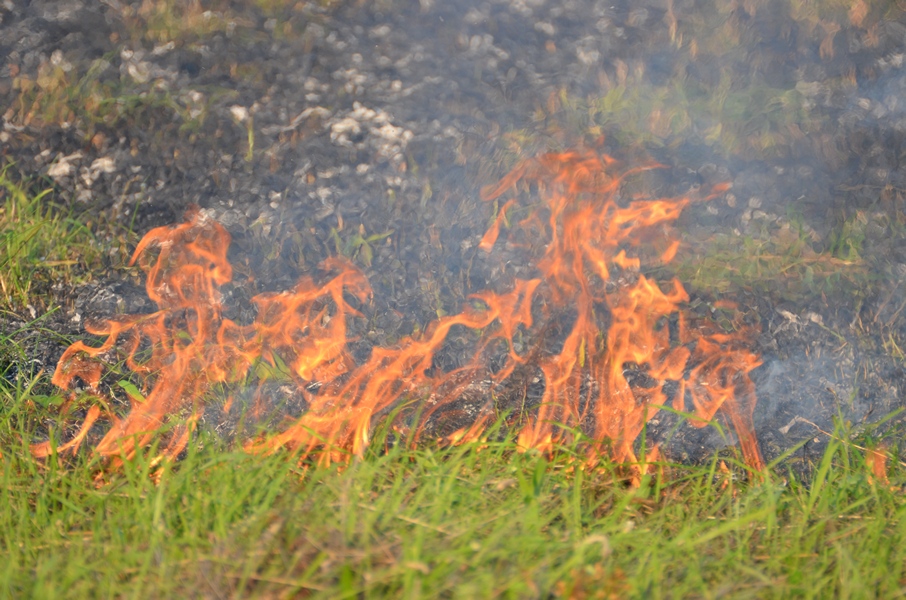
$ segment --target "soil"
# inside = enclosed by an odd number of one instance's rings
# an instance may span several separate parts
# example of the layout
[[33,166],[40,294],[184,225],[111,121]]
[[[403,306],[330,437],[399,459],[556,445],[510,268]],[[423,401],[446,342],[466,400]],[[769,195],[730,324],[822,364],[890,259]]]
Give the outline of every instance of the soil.
[[[502,243],[488,256],[477,247],[494,214],[479,195],[526,155],[605,141],[602,149],[624,161],[655,160],[668,167],[649,181],[665,197],[731,180],[733,197],[687,209],[677,227],[689,244],[721,234],[745,238],[795,222],[809,232],[818,251],[828,251],[845,224],[859,224],[858,259],[870,275],[865,284],[789,294],[784,287],[733,285],[728,293],[759,323],[763,334],[751,343],[764,362],[752,375],[757,387],[756,431],[767,462],[798,446],[791,459],[805,466],[821,454],[836,420],[848,421],[863,442],[896,430],[898,419],[871,426],[906,404],[906,368],[895,343],[906,336],[902,294],[906,277],[903,207],[906,173],[899,163],[906,134],[906,15],[891,12],[867,26],[845,22],[834,36],[793,17],[783,2],[739,3],[725,11],[740,35],[732,51],[689,62],[671,34],[671,16],[682,26],[700,21],[713,4],[694,0],[514,0],[290,2],[205,2],[183,15],[175,34],[150,7],[164,2],[38,0],[0,3],[0,107],[4,112],[0,154],[10,173],[33,188],[54,187],[50,203],[97,224],[98,244],[107,250],[108,267],[85,283],[48,286],[30,308],[40,313],[57,306],[36,331],[27,329],[28,314],[0,316],[0,328],[19,337],[30,355],[9,364],[6,374],[52,368],[69,339],[82,335],[84,322],[113,314],[153,310],[115,237],[126,229],[140,236],[155,227],[180,222],[189,206],[199,206],[230,231],[236,278],[223,292],[237,319],[247,319],[251,295],[289,288],[328,256],[346,252],[366,271],[376,293],[354,325],[358,356],[424,328],[440,315],[456,313],[471,293],[485,289],[504,291],[516,276],[530,276],[532,267],[516,247]],[[792,105],[765,108],[798,114],[769,151],[729,150],[707,138],[707,115],[674,135],[642,137],[638,123],[585,123],[568,99],[594,97],[628,76],[641,85],[660,86],[677,79],[715,90],[721,72],[733,73],[731,89],[791,89]],[[651,433],[676,460],[696,461],[736,444],[732,429],[675,427],[677,417],[665,414],[651,422]],[[77,96],[79,106],[50,116],[22,90],[23,78],[40,81],[42,76],[98,89],[101,108],[89,106],[91,95]],[[704,311],[724,293],[692,287],[692,309]],[[462,350],[454,339],[436,360],[440,370],[458,365]],[[383,235],[369,244],[367,260],[357,239]],[[749,136],[762,134],[755,119]]]

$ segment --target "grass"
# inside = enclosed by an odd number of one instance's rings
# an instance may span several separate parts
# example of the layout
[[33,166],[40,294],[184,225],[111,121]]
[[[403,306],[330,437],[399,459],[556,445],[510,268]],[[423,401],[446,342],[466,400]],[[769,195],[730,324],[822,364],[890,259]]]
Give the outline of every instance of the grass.
[[123,6],[119,10],[132,36],[158,43],[176,42],[189,43],[207,38],[216,33],[226,33],[231,35],[235,32],[260,38],[260,32],[256,32],[255,18],[259,15],[273,19],[271,30],[277,36],[289,36],[297,34],[294,24],[312,5],[322,10],[328,10],[342,4],[337,0],[319,0],[312,2],[301,2],[297,0],[243,0],[239,2],[231,2],[224,0],[213,0],[202,3],[197,1],[186,2],[173,0],[146,0],[137,7]]
[[[638,488],[627,486],[614,465],[590,473],[574,469],[568,450],[553,458],[515,453],[511,442],[449,448],[427,447],[373,452],[343,468],[300,467],[291,455],[252,456],[229,446],[210,432],[201,432],[180,461],[157,470],[142,456],[97,481],[98,465],[87,452],[66,461],[35,462],[27,448],[54,419],[62,398],[47,382],[48,373],[26,374],[23,335],[51,336],[33,322],[18,332],[0,332],[0,597],[448,597],[582,598],[667,597],[897,597],[906,589],[906,479],[901,463],[890,464],[890,484],[875,475],[860,446],[868,445],[841,424],[820,460],[803,480],[783,460],[771,466],[763,482],[746,482],[731,456],[716,457],[705,465],[665,465]],[[732,58],[743,61],[742,26],[719,9],[735,3],[716,2],[698,20],[678,22],[670,38],[682,55],[669,80],[655,84],[626,64],[589,97],[554,96],[537,120],[552,120],[550,130],[589,136],[621,126],[626,144],[675,145],[693,133],[722,155],[767,158],[786,155],[796,139],[796,126],[817,123],[820,116],[795,86],[734,80],[730,61],[711,61],[738,46]],[[795,227],[718,240],[676,269],[689,286],[720,292],[735,288],[791,286],[791,295],[863,282],[864,222],[844,221],[821,252]],[[91,228],[52,206],[50,192],[32,193],[6,176],[0,173],[0,310],[16,310],[39,301],[41,284],[72,279],[95,259]],[[45,62],[33,79],[19,76],[12,119],[21,125],[151,122],[175,116],[190,131],[200,127],[213,96],[196,113],[186,100],[124,81],[108,70],[115,54],[79,73],[63,63]],[[124,16],[127,30],[137,40],[186,44],[229,29],[234,4],[216,1],[210,15],[198,4],[156,0]],[[818,18],[848,21],[852,4],[841,0],[796,0],[789,3],[791,16],[815,29],[809,36],[819,40]],[[259,12],[276,17],[275,34],[289,35],[305,19],[295,13],[296,1],[256,0]],[[367,265],[382,233],[360,231],[347,238],[333,237],[338,250]],[[719,65],[712,85],[676,75],[695,63]],[[503,138],[516,157],[538,140],[519,130]],[[894,6],[870,0],[866,24]],[[891,355],[903,357],[902,342],[891,333],[884,345]],[[853,83],[842,75],[827,85],[845,88]]]
[[182,94],[156,88],[150,83],[114,74],[111,65],[115,60],[116,51],[103,58],[93,61],[84,73],[80,73],[62,58],[60,64],[54,64],[54,59],[42,62],[35,77],[20,75],[13,80],[17,96],[11,110],[12,121],[19,125],[76,127],[83,131],[86,140],[91,139],[98,127],[116,128],[126,123],[151,129],[169,122],[175,118],[179,121],[179,132],[195,133],[201,128],[213,102],[232,93],[212,86],[201,86],[205,93],[190,91]]
[[[591,473],[573,468],[568,450],[553,459],[514,452],[511,442],[452,448],[391,449],[372,453],[344,468],[302,467],[287,453],[256,457],[225,447],[214,435],[202,433],[179,462],[157,471],[141,456],[97,483],[97,465],[87,453],[65,463],[33,461],[25,444],[49,413],[38,407],[43,378],[0,379],[0,484],[4,491],[0,505],[0,596],[7,597],[415,597],[612,598],[635,597],[892,597],[900,593],[906,580],[906,499],[876,478],[845,430],[832,438],[810,481],[802,481],[776,464],[762,483],[744,483],[717,458],[704,466],[666,466],[636,489],[627,486],[612,465]],[[890,481],[902,486],[904,472],[896,463]]]
[[90,266],[99,260],[100,254],[90,229],[70,212],[59,208],[52,200],[52,190],[48,188],[33,194],[23,183],[12,180],[7,167],[0,172],[0,310],[14,310],[24,308],[32,303],[40,305],[39,298],[33,293],[36,285],[68,281],[77,274],[78,269]]
[[780,300],[787,299],[798,300],[831,295],[844,295],[849,298],[870,288],[873,277],[869,267],[856,250],[861,244],[848,228],[849,221],[838,231],[833,232],[826,248],[819,252],[814,249],[815,242],[795,219],[769,230],[765,228],[743,235],[717,234],[705,240],[688,239],[689,246],[681,252],[671,270],[692,289],[721,294],[746,289]]
[[[531,126],[502,135],[497,162],[503,162],[530,149],[557,147],[565,139],[593,139],[605,132],[620,147],[662,147],[682,151],[688,142],[710,147],[716,157],[747,160],[783,160],[800,155],[806,138],[826,129],[832,117],[822,99],[832,95],[849,96],[856,92],[857,68],[843,60],[833,65],[834,49],[848,35],[859,36],[869,49],[877,45],[883,20],[901,20],[906,4],[884,0],[744,0],[701,0],[683,5],[669,0],[662,20],[652,18],[644,24],[648,47],[657,47],[670,55],[670,61],[661,67],[627,54],[614,53],[597,73],[598,87],[566,85],[537,106]],[[819,49],[821,60],[832,64],[819,82],[808,76],[798,76],[796,81],[768,77],[778,72],[778,64],[797,54],[807,57],[807,48]],[[827,148],[829,162],[845,160],[845,156]],[[766,35],[767,30],[776,33],[776,38]]]
[[[536,109],[533,128],[518,130],[502,137],[502,145],[518,154],[543,142],[540,138],[592,139],[605,132],[621,147],[661,147],[675,149],[690,141],[711,147],[717,156],[768,160],[790,156],[801,135],[800,129],[818,129],[821,116],[792,82],[785,87],[766,84],[759,75],[741,77],[733,61],[757,60],[758,56],[746,57],[748,45],[743,45],[739,38],[744,28],[714,7],[694,14],[696,18],[707,16],[718,22],[699,23],[691,19],[686,42],[659,40],[674,52],[676,61],[669,78],[653,82],[643,63],[616,60],[613,72],[602,72],[599,88],[583,96],[564,88],[549,97],[545,105]],[[847,80],[827,82],[828,87],[850,89],[853,84]],[[688,74],[703,68],[709,76],[694,77]]]

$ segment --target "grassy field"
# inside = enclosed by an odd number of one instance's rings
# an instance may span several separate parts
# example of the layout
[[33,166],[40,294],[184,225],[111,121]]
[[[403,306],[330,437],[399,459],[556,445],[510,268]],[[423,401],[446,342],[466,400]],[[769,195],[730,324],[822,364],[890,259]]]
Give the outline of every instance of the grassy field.
[[[253,457],[202,431],[179,462],[156,467],[141,456],[99,479],[103,467],[87,451],[72,459],[34,460],[27,447],[53,422],[62,399],[50,385],[48,372],[27,370],[28,339],[46,334],[39,316],[22,329],[0,333],[0,598],[104,597],[164,598],[183,597],[501,597],[526,598],[721,597],[898,597],[906,587],[906,508],[903,465],[891,460],[889,482],[876,475],[861,446],[873,441],[855,436],[845,423],[829,438],[827,452],[806,481],[794,475],[783,459],[771,465],[763,481],[752,480],[730,454],[697,466],[663,464],[637,488],[628,485],[620,465],[604,465],[593,471],[582,471],[569,448],[552,458],[516,452],[512,442],[412,449],[373,443],[371,453],[340,468],[301,464],[290,453]],[[23,313],[36,302],[29,272],[61,281],[80,276],[86,265],[76,260],[95,244],[91,226],[49,207],[50,197],[28,192],[4,178],[5,207],[0,216],[0,280],[5,287],[3,310]],[[884,450],[896,457],[895,443]]]
[[903,471],[896,465],[889,484],[872,478],[870,466],[843,433],[833,440],[810,481],[800,481],[776,463],[761,483],[745,483],[731,459],[694,467],[666,465],[636,488],[627,485],[614,465],[587,472],[577,468],[569,450],[550,460],[538,455],[516,453],[509,442],[453,448],[391,449],[373,453],[342,468],[305,467],[285,452],[263,458],[227,448],[213,436],[203,434],[192,443],[184,459],[156,471],[147,459],[137,458],[97,483],[98,466],[87,454],[67,462],[32,460],[24,441],[31,438],[41,398],[20,378],[18,385],[4,381],[0,394],[0,439],[2,443],[0,521],[0,595],[13,598],[102,597],[168,598],[175,597],[513,597],[624,598],[750,597],[757,598],[810,597],[856,598],[900,596],[906,581],[906,508],[901,488]]

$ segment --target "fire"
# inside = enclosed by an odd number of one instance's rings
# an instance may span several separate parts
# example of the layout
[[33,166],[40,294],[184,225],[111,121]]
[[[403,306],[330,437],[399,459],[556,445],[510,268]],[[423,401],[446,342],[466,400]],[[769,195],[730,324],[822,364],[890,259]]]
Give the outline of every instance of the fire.
[[[495,397],[506,392],[517,371],[534,368],[543,376],[543,398],[531,414],[519,415],[518,448],[549,452],[581,431],[587,439],[587,463],[594,466],[604,455],[620,463],[638,464],[633,444],[647,423],[664,406],[693,413],[692,426],[704,426],[722,411],[734,425],[745,461],[754,469],[764,468],[753,429],[754,385],[747,374],[761,363],[746,344],[754,332],[729,302],[722,307],[737,316],[730,332],[708,321],[691,323],[683,308],[689,297],[678,279],[661,284],[640,273],[643,264],[670,262],[680,247],[669,228],[692,199],[623,198],[627,177],[660,165],[620,171],[616,160],[592,150],[577,150],[527,159],[482,196],[488,202],[507,197],[479,247],[490,252],[504,231],[536,256],[537,278],[513,281],[507,293],[477,292],[461,313],[439,319],[422,334],[403,339],[393,348],[376,347],[362,365],[349,354],[349,322],[373,293],[365,277],[352,263],[333,257],[320,266],[321,278],[304,277],[291,291],[256,296],[257,316],[252,324],[240,324],[224,317],[220,289],[233,276],[226,255],[230,237],[222,227],[195,210],[183,225],[154,229],[140,242],[131,261],[147,274],[147,294],[159,307],[154,314],[117,317],[87,331],[107,338],[98,348],[77,341],[62,356],[52,382],[70,393],[65,410],[88,405],[78,431],[55,450],[76,452],[100,418],[112,425],[93,450],[116,463],[138,452],[160,436],[166,440],[158,459],[174,459],[183,449],[214,393],[267,379],[256,366],[266,364],[290,378],[307,404],[303,416],[281,432],[246,443],[250,452],[270,452],[286,446],[326,463],[363,454],[376,421],[393,417],[395,429],[415,441],[431,432],[453,443],[479,439],[495,413]],[[101,385],[108,364],[119,359],[144,383],[143,397],[132,398],[131,411],[120,417]],[[462,367],[446,374],[435,368],[433,359],[455,326],[482,332],[471,359]],[[480,381],[488,382],[484,406],[456,431],[444,433],[429,425]],[[517,335],[543,340],[552,328],[560,332],[560,352],[544,354],[540,340],[520,354]],[[35,456],[45,457],[55,451],[49,441],[32,446]],[[498,356],[495,371],[487,365],[491,355]]]
[[[681,307],[689,299],[681,283],[674,279],[665,293],[658,284],[638,273],[642,258],[627,256],[627,250],[654,255],[655,259],[665,262],[674,258],[679,244],[664,231],[690,202],[689,198],[657,199],[635,198],[622,207],[618,198],[626,176],[660,166],[652,165],[611,175],[614,159],[589,150],[544,155],[520,165],[484,196],[493,201],[520,186],[536,186],[546,206],[546,232],[549,240],[538,266],[554,304],[562,309],[574,306],[578,316],[560,354],[544,360],[545,390],[538,416],[518,434],[519,447],[549,450],[567,428],[593,421],[591,436],[598,444],[589,449],[589,460],[594,462],[601,453],[601,444],[610,443],[610,456],[618,462],[637,462],[632,446],[648,420],[670,401],[674,409],[685,410],[685,398],[688,391],[698,418],[690,421],[695,426],[704,426],[722,409],[736,428],[746,462],[756,470],[763,467],[753,428],[754,387],[747,374],[761,363],[745,346],[752,333],[748,328],[731,334],[685,327]],[[634,387],[627,379],[628,365],[646,371],[647,385]],[[679,335],[672,341],[667,321],[674,314],[679,320]],[[671,380],[680,389],[669,399],[663,387]],[[609,311],[610,323],[605,327],[599,314]],[[610,274],[615,267],[621,269],[621,277],[615,280]],[[595,393],[585,383],[590,379],[599,388]],[[723,184],[714,193],[727,191]],[[534,213],[526,222],[540,218]]]

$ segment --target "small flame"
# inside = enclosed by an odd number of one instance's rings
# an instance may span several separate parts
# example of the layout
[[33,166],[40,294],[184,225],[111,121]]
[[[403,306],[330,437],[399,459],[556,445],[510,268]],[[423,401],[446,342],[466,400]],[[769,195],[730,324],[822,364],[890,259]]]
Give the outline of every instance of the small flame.
[[[395,414],[394,430],[417,440],[431,430],[428,423],[459,400],[474,385],[491,377],[485,404],[469,423],[441,436],[448,444],[480,440],[494,414],[494,399],[521,368],[537,368],[543,377],[543,395],[535,413],[523,417],[516,447],[550,452],[581,430],[589,439],[587,461],[592,467],[605,455],[615,461],[639,465],[633,444],[649,420],[665,405],[684,412],[691,400],[694,426],[703,426],[722,411],[736,428],[744,458],[753,469],[764,468],[751,422],[756,396],[748,373],[761,363],[747,343],[756,332],[729,303],[721,307],[735,316],[730,333],[707,320],[690,325],[683,308],[689,297],[679,280],[659,284],[638,272],[647,261],[670,262],[680,246],[670,235],[670,225],[690,202],[689,198],[621,198],[626,176],[661,167],[653,164],[618,173],[616,160],[592,150],[545,154],[522,163],[482,195],[488,202],[510,193],[481,242],[480,249],[491,252],[505,225],[511,237],[521,231],[538,232],[547,243],[537,251],[537,278],[514,281],[508,293],[479,292],[459,314],[441,318],[420,335],[404,338],[393,348],[375,347],[366,362],[357,365],[349,351],[349,320],[361,315],[346,298],[365,303],[373,293],[364,275],[348,261],[333,257],[320,266],[326,281],[305,277],[289,292],[256,295],[257,320],[245,326],[224,317],[219,289],[232,278],[226,254],[230,239],[224,228],[195,210],[184,224],[152,230],[139,244],[131,261],[147,273],[147,294],[160,308],[154,314],[114,318],[88,332],[108,337],[98,348],[77,341],[62,356],[52,382],[70,391],[69,406],[77,406],[87,396],[74,391],[80,381],[91,403],[76,435],[55,450],[76,452],[96,422],[104,416],[112,425],[94,451],[115,461],[130,457],[161,434],[169,438],[159,459],[174,458],[183,450],[215,387],[242,385],[257,364],[283,365],[308,405],[302,417],[278,434],[249,441],[247,450],[266,453],[287,446],[325,462],[346,460],[366,451],[375,422]],[[107,364],[123,353],[126,365],[145,383],[144,401],[133,399],[130,413],[119,418],[100,386]],[[434,367],[434,357],[455,326],[481,331],[473,357],[463,367],[444,374]],[[544,355],[540,343],[525,353],[516,338],[528,333],[542,340],[552,323],[570,322],[558,354]],[[542,202],[515,225],[507,217],[531,189]],[[505,346],[505,354],[495,372],[488,371],[487,356]],[[53,450],[49,442],[33,445],[34,455],[47,457]],[[398,412],[411,401],[422,400],[421,409]]]
[[865,458],[869,471],[867,478],[869,483],[890,487],[887,471],[889,458],[888,453],[889,449],[886,444],[882,444],[877,449],[865,449]]

